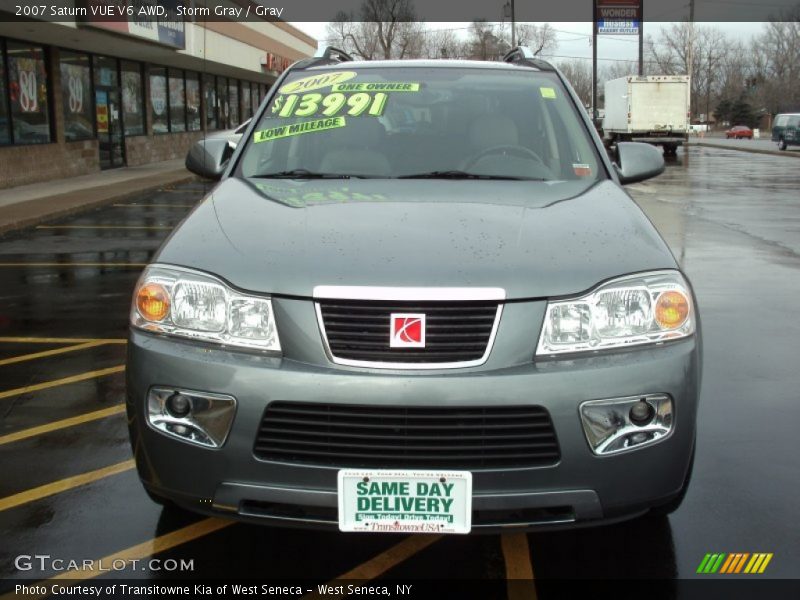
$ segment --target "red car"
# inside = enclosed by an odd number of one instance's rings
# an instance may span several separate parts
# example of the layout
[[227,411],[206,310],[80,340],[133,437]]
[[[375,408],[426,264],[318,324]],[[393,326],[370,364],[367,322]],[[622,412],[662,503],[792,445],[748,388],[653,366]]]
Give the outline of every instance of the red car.
[[735,126],[726,131],[726,139],[734,138],[735,139],[740,139],[744,138],[751,139],[753,138],[753,130],[746,126]]

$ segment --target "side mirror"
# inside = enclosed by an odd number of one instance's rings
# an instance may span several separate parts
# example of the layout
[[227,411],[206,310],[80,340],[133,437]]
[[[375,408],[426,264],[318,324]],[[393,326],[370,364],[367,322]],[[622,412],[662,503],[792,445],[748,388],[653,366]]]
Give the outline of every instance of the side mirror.
[[212,138],[199,141],[192,145],[186,158],[185,165],[188,170],[202,177],[216,180],[220,179],[235,149],[235,144],[224,138]]
[[658,148],[647,143],[627,142],[619,142],[617,146],[618,163],[616,169],[622,184],[636,183],[654,177],[662,173],[666,169],[662,151]]

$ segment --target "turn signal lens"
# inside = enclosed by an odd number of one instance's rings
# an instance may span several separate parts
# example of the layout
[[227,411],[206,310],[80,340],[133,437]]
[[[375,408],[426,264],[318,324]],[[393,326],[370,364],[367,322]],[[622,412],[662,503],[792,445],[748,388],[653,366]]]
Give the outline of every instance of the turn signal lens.
[[689,302],[686,296],[680,292],[676,291],[668,291],[659,295],[656,303],[655,318],[658,325],[664,329],[675,329],[681,326],[687,318],[689,313]]
[[167,290],[161,285],[153,282],[143,285],[138,292],[136,302],[137,308],[142,317],[150,321],[160,321],[164,319],[169,312],[170,306],[169,296]]

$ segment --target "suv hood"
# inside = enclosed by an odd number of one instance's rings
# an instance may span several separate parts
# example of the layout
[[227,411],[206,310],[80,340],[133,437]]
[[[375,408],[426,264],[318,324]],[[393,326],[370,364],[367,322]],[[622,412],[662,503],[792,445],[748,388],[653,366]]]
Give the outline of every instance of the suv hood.
[[677,268],[674,258],[652,225],[626,193],[610,180],[588,187],[586,182],[548,182],[461,180],[244,180],[230,177],[219,184],[172,234],[154,261],[193,268],[216,274],[242,290],[310,298],[315,285],[414,287],[501,287],[509,299],[563,296],[587,290],[603,280],[640,271]]

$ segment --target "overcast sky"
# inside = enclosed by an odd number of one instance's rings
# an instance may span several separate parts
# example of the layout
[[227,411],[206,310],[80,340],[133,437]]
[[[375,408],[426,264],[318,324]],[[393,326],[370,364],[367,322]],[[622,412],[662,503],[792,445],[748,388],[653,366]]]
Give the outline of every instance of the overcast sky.
[[[591,59],[592,53],[591,43],[592,29],[592,22],[550,23],[557,30],[558,48],[550,57],[559,60],[573,57]],[[614,60],[636,60],[638,56],[638,35],[622,35],[616,36],[602,35],[598,43],[598,55],[601,65]],[[744,41],[761,31],[763,23],[737,23],[725,22],[723,23],[698,23],[698,26],[713,26]],[[293,25],[320,41],[326,38],[326,22],[294,22]],[[437,22],[428,24],[430,28],[442,29],[453,29],[458,34],[466,36],[470,24],[465,22]],[[658,32],[664,23],[645,23],[645,36],[652,34],[658,39]]]

